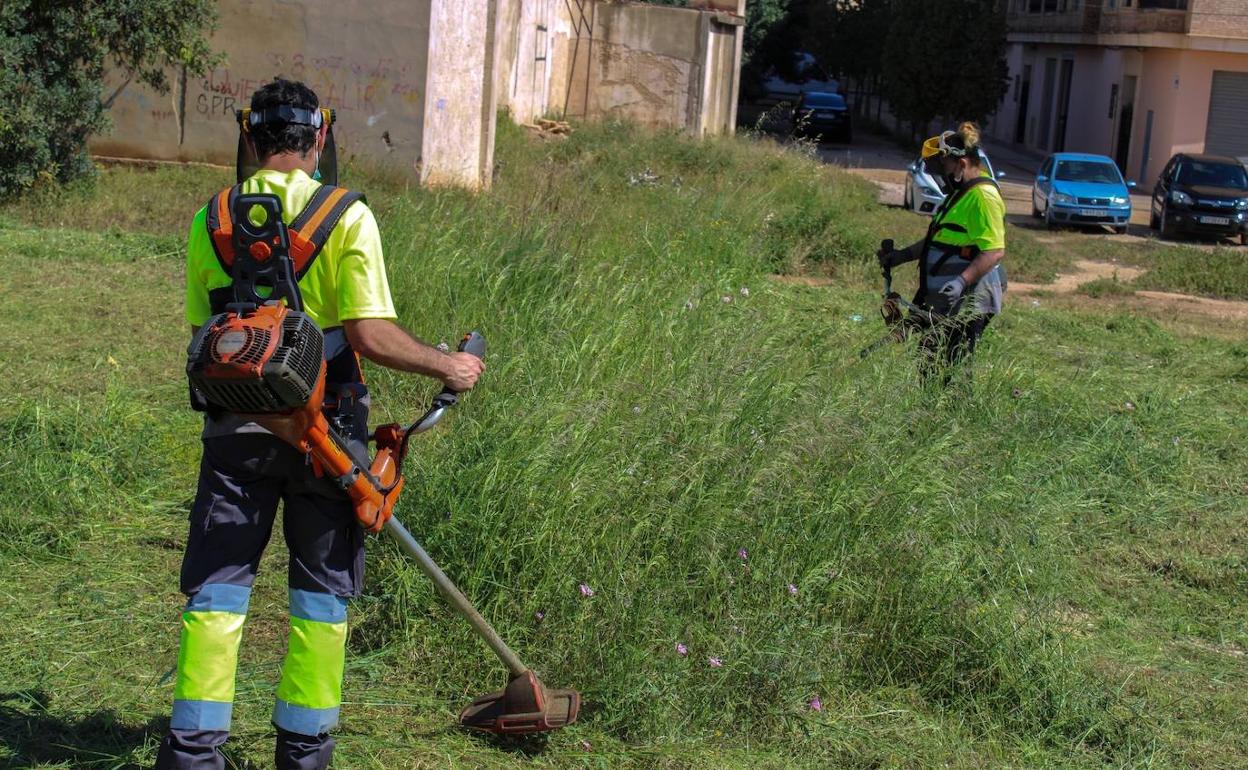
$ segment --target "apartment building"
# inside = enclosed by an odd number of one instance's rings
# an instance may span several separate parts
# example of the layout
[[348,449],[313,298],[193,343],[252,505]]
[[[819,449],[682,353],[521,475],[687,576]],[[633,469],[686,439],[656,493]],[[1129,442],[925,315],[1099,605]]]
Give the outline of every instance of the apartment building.
[[1068,150],[1099,153],[1114,158],[1125,176],[1150,189],[1167,160],[1176,152],[1213,153],[1248,159],[1248,0],[1008,0],[1010,88],[986,130],[996,141],[1040,153]]

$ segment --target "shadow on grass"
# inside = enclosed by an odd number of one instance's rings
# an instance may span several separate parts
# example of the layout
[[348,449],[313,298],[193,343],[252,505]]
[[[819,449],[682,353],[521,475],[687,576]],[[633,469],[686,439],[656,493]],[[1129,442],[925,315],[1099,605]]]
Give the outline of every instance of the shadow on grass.
[[140,766],[133,758],[136,749],[159,740],[168,727],[168,717],[154,718],[145,725],[136,726],[124,724],[112,710],[101,710],[72,720],[52,715],[48,709],[50,697],[40,689],[0,693],[0,770],[15,770],[41,764],[63,764],[75,768],[107,767],[113,770],[137,770]]

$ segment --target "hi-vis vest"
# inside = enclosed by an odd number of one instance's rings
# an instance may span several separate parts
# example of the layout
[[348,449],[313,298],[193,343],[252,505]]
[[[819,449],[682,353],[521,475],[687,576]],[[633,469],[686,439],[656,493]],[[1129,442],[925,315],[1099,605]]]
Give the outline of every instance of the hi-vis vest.
[[[342,327],[324,330],[324,354],[327,365],[326,378],[326,412],[346,436],[366,429],[368,399],[359,360],[349,343]],[[313,195],[305,207],[288,225],[289,252],[295,271],[296,282],[303,279],[321,252],[335,227],[350,206],[365,199],[362,194],[331,185],[322,185]],[[239,184],[219,192],[207,205],[205,221],[214,253],[226,274],[233,276],[234,254],[232,240],[234,223],[231,212],[243,185]],[[213,313],[226,312],[226,306],[234,300],[233,285],[209,290],[209,302]],[[347,425],[354,420],[358,425]]]
[[[995,180],[980,176],[969,182],[947,197],[934,214],[928,229],[919,266],[920,276],[919,287],[914,300],[916,305],[941,314],[949,314],[959,311],[962,302],[952,308],[940,290],[963,272],[982,251],[977,245],[955,245],[941,242],[940,235],[943,231],[966,233],[965,226],[944,219],[963,197],[976,187],[989,184],[999,188]],[[1005,271],[999,264],[974,284],[968,285],[963,294],[964,298],[974,298],[976,313],[1000,313],[1002,295],[1006,286]]]

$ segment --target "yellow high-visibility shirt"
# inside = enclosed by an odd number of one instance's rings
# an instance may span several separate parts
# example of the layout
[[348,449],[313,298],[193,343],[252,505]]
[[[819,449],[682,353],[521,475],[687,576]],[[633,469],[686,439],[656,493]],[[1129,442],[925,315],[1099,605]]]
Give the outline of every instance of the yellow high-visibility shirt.
[[[379,229],[371,211],[362,200],[349,206],[331,233],[323,249],[298,283],[305,311],[323,330],[339,327],[346,320],[376,318],[397,319],[388,283]],[[232,284],[231,278],[216,257],[206,225],[207,207],[195,214],[188,236],[186,290],[186,320],[194,326],[202,326],[211,315],[209,291]],[[287,173],[262,169],[244,182],[241,192],[245,194],[274,194],[282,201],[282,218],[288,225],[303,209],[321,185],[300,169]]]

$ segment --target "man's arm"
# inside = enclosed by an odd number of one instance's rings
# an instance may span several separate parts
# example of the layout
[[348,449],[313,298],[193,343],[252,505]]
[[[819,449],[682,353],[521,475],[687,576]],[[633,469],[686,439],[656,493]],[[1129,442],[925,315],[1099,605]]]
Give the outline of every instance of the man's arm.
[[882,252],[878,253],[877,257],[882,266],[890,268],[898,266],[918,259],[921,254],[925,240],[921,240],[909,246],[898,249],[886,254]]
[[355,351],[377,364],[401,371],[416,373],[438,379],[453,390],[461,392],[471,389],[485,368],[482,360],[468,353],[444,353],[412,336],[396,323],[387,319],[357,319],[344,321],[343,325],[348,340]]
[[1005,253],[1004,249],[993,250],[981,252],[960,275],[967,286],[973,285],[1001,262]]

